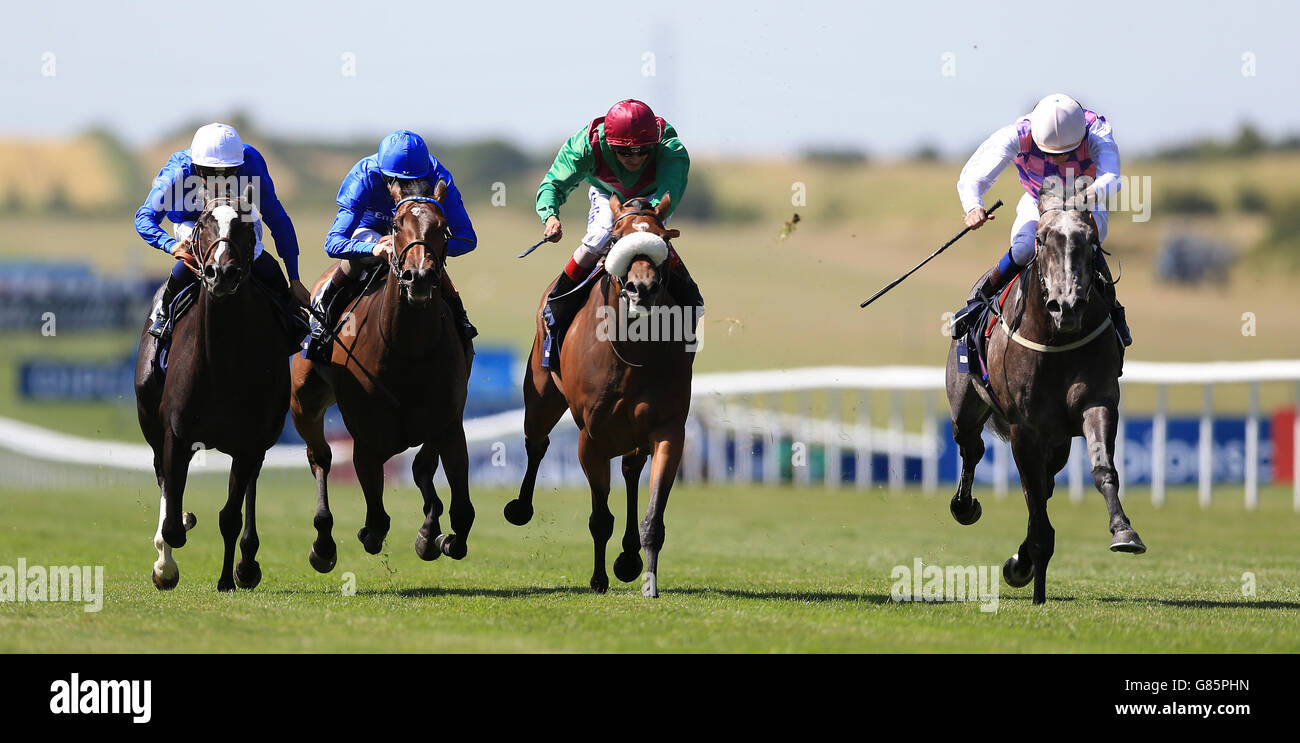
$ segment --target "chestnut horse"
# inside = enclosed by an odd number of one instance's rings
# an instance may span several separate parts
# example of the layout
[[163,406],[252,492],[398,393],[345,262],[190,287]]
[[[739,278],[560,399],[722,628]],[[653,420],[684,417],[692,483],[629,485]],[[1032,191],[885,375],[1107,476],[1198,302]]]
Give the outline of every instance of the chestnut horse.
[[[175,321],[165,375],[155,373],[156,338],[142,331],[135,376],[138,415],[142,433],[154,451],[154,468],[161,491],[160,518],[154,542],[159,554],[151,576],[156,587],[164,590],[176,587],[180,574],[171,551],[186,544],[186,532],[196,524],[194,514],[181,511],[190,460],[198,448],[215,448],[232,456],[227,501],[218,518],[225,546],[222,571],[216,588],[221,591],[256,587],[262,576],[255,558],[259,545],[255,522],[256,481],[266,453],[282,432],[288,400],[289,366],[284,349],[289,342],[275,314],[279,311],[265,292],[249,287],[256,243],[251,185],[242,198],[229,197],[207,198],[204,211],[196,221],[192,239],[201,278],[194,307]],[[242,521],[241,560],[232,568],[234,546]],[[247,517],[241,516],[241,505],[247,501]]]
[[[608,506],[611,459],[620,455],[627,492],[627,518],[621,553],[614,563],[614,573],[622,582],[634,581],[643,568],[639,550],[645,549],[643,596],[657,597],[658,557],[664,541],[664,511],[683,451],[684,429],[690,407],[693,351],[681,337],[649,341],[629,341],[609,329],[641,317],[655,322],[657,309],[666,309],[669,246],[667,240],[680,234],[663,226],[671,200],[667,195],[654,210],[643,198],[622,203],[616,194],[609,199],[614,221],[611,249],[586,301],[568,329],[560,353],[558,377],[540,365],[546,329],[541,312],[555,282],[544,291],[538,312],[535,338],[523,384],[525,403],[524,434],[529,464],[517,499],[507,504],[504,516],[514,525],[524,525],[533,517],[533,494],[538,468],[549,444],[549,434],[567,408],[579,428],[578,455],[590,486],[592,505],[589,527],[594,543],[594,571],[589,585],[597,592],[606,592],[609,582],[605,564],[605,548],[613,532],[614,518]],[[638,480],[647,458],[651,458],[650,501],[638,535],[635,527]],[[692,308],[680,308],[683,322],[691,322]],[[693,339],[694,328],[685,331]]]
[[1054,551],[1054,531],[1046,514],[1056,475],[1067,464],[1073,436],[1085,437],[1094,482],[1107,504],[1112,551],[1142,554],[1146,549],[1120,505],[1114,455],[1120,392],[1121,347],[1110,323],[1110,303],[1104,296],[1094,254],[1099,249],[1097,228],[1085,203],[1044,192],[1040,197],[1036,252],[1007,301],[1005,313],[988,341],[986,361],[990,394],[967,373],[958,371],[957,341],[953,342],[947,361],[946,378],[955,439],[959,446],[963,472],[949,509],[960,524],[973,524],[982,512],[978,501],[970,496],[974,471],[985,450],[980,433],[991,416],[996,434],[1010,441],[1029,512],[1027,537],[1003,567],[1004,579],[1015,588],[1034,580],[1033,602],[1044,604],[1047,567]]
[[[441,180],[430,195],[400,199],[393,218],[394,255],[374,269],[382,286],[359,297],[332,347],[331,363],[326,367],[296,355],[292,363],[291,409],[295,426],[305,441],[308,461],[317,485],[317,508],[314,519],[317,535],[309,556],[310,564],[321,573],[330,572],[338,561],[326,486],[333,454],[324,437],[323,419],[326,409],[336,402],[354,442],[353,463],[366,500],[366,520],[357,535],[367,553],[379,554],[391,522],[383,506],[384,462],[413,446],[421,446],[412,464],[413,477],[423,496],[425,519],[415,538],[415,550],[422,560],[433,560],[444,554],[459,560],[467,554],[466,542],[475,516],[468,489],[468,456],[463,424],[468,378],[467,360],[450,313],[439,293],[447,255],[448,225],[440,204],[448,188]],[[456,534],[442,534],[439,521],[444,509],[432,481],[441,458],[452,493],[451,522]],[[320,280],[328,281],[333,267]]]

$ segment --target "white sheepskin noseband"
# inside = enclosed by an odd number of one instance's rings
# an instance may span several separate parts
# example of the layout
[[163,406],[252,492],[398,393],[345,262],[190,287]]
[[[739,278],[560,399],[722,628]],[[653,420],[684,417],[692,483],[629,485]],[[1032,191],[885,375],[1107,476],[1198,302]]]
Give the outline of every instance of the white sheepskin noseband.
[[645,255],[657,268],[668,258],[668,245],[660,236],[647,232],[635,232],[622,237],[614,243],[605,260],[605,267],[610,274],[620,277],[626,276],[632,262],[638,255]]

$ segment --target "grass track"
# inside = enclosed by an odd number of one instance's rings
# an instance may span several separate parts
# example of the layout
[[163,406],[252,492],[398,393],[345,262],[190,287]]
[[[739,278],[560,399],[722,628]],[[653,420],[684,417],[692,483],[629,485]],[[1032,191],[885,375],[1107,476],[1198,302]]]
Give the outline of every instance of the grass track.
[[[103,564],[107,583],[104,611],[88,614],[75,604],[0,604],[0,652],[241,652],[862,651],[1295,651],[1300,649],[1300,518],[1290,510],[1289,492],[1267,490],[1259,512],[1245,513],[1238,494],[1224,492],[1210,511],[1197,509],[1191,492],[1175,491],[1168,506],[1157,511],[1137,492],[1126,507],[1151,551],[1140,558],[1109,553],[1104,507],[1094,492],[1082,505],[1052,499],[1058,547],[1049,578],[1049,605],[1032,607],[1028,590],[1002,587],[998,613],[981,613],[978,604],[888,604],[892,568],[920,557],[929,565],[999,565],[1023,539],[1025,512],[1020,500],[984,498],[984,519],[974,527],[959,527],[947,514],[946,497],[726,488],[678,488],[671,500],[658,601],[643,600],[636,584],[615,584],[604,597],[587,590],[591,562],[586,493],[539,491],[537,517],[524,529],[507,525],[500,512],[510,492],[478,489],[474,494],[478,517],[467,560],[421,563],[410,546],[419,522],[417,492],[407,487],[387,494],[393,524],[383,556],[365,556],[353,535],[363,512],[358,488],[339,483],[333,494],[341,561],[333,573],[322,577],[307,566],[312,503],[309,477],[296,472],[265,475],[258,510],[264,580],[254,592],[216,593],[221,548],[216,518],[225,483],[212,477],[192,480],[186,506],[200,517],[187,546],[176,553],[183,580],[175,592],[159,594],[149,581],[157,499],[149,483],[97,492],[0,490],[0,565]],[[610,502],[619,518],[607,559],[612,566],[623,524],[618,493]],[[1257,596],[1242,598],[1242,573],[1256,574]],[[355,573],[357,595],[342,596],[342,573]]]

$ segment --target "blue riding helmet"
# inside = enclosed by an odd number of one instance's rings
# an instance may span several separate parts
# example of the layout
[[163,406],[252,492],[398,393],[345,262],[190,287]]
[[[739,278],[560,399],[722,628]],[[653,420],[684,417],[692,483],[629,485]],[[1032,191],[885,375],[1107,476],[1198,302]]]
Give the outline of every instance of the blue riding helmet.
[[431,169],[431,160],[425,141],[417,134],[408,130],[398,130],[385,137],[378,150],[378,161],[381,172],[387,176],[406,179],[422,178],[428,174]]

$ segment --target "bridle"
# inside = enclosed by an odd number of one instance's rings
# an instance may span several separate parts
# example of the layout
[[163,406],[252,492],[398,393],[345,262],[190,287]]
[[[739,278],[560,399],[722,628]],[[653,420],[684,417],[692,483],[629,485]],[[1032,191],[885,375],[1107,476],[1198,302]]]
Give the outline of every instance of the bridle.
[[[417,245],[422,245],[427,249],[426,254],[432,253],[434,260],[436,274],[432,289],[436,290],[440,289],[441,282],[445,274],[446,257],[438,255],[432,244],[427,240],[421,239],[411,241],[405,244],[400,251],[394,251],[389,267],[392,274],[401,282],[401,268],[408,252]],[[430,197],[422,196],[410,196],[402,199],[395,205],[393,222],[394,228],[393,234],[396,235],[396,214],[405,203],[412,202],[430,203],[436,205],[442,212],[442,205],[436,200]],[[444,247],[450,238],[450,228],[444,225]]]
[[[222,243],[228,244],[234,254],[240,257],[249,266],[245,270],[251,275],[252,256],[256,248],[255,241],[249,250],[247,255],[240,254],[231,236],[218,238],[207,245],[206,253],[202,250],[198,238],[194,242],[195,248],[194,252],[199,261],[198,269],[191,267],[191,271],[195,273],[202,282],[209,264],[209,258],[215,254],[217,246]],[[204,211],[196,222],[194,230],[198,231],[205,218],[210,217],[214,204],[225,203],[235,206],[237,213],[244,202],[241,197],[221,196],[211,198],[205,203]],[[238,292],[239,284],[230,293]]]

